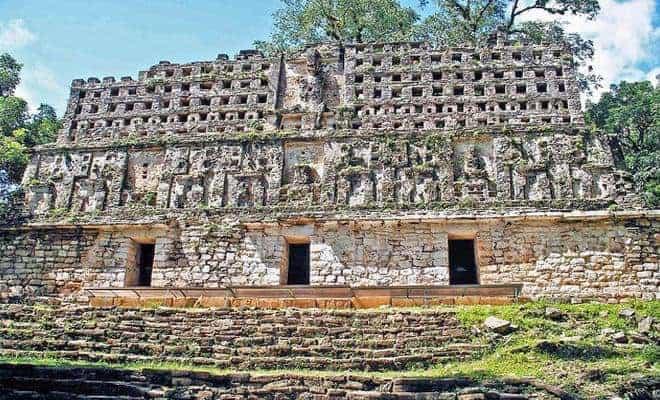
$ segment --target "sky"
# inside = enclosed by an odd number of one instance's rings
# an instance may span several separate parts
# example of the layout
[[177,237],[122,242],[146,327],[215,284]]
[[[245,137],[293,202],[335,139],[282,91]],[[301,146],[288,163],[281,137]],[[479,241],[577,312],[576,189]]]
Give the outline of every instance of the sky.
[[[267,38],[272,28],[272,14],[280,4],[278,0],[6,0],[0,0],[0,53],[8,52],[24,64],[21,83],[16,94],[26,99],[33,110],[41,103],[52,104],[61,116],[65,108],[71,81],[78,78],[114,76],[133,76],[162,60],[180,63],[215,59],[218,53],[227,53],[232,57],[241,49],[251,48],[254,40]],[[660,0],[601,0],[602,13],[593,21],[567,17],[568,28],[594,41],[596,50],[593,66],[604,79],[604,91],[612,83],[627,80],[654,79],[660,72]],[[404,4],[416,4],[415,0],[403,0]],[[593,95],[598,97],[602,90]]]

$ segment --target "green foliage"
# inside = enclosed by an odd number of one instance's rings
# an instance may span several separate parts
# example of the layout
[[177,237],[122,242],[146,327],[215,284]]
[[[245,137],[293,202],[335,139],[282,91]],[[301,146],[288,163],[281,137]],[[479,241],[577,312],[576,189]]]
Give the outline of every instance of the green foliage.
[[51,142],[57,137],[57,132],[61,127],[61,123],[57,118],[55,110],[50,105],[42,104],[37,108],[37,113],[33,115],[30,121],[26,125],[29,134],[25,139],[24,144],[30,147]]
[[423,7],[433,2],[435,6],[434,12],[417,26],[417,34],[420,39],[426,40],[436,45],[457,45],[465,43],[484,44],[490,35],[502,24],[506,17],[506,6],[511,2],[504,0],[487,0],[463,1],[444,0],[426,1],[422,0],[419,4]]
[[57,118],[55,110],[49,105],[41,104],[34,115],[29,114],[27,101],[12,95],[20,80],[20,72],[22,65],[7,54],[1,54],[0,60],[0,169],[6,170],[11,180],[16,182],[20,180],[23,170],[29,159],[28,152],[31,147],[47,143],[54,140],[60,127],[60,122]]
[[11,96],[20,82],[20,73],[23,66],[7,53],[0,54],[0,96]]
[[420,0],[420,6],[426,6],[430,3],[434,4],[436,8],[434,13],[420,24],[421,28],[426,28],[428,34],[427,39],[439,44],[445,43],[456,44],[470,42],[476,45],[483,44],[496,29],[500,29],[509,34],[530,34],[518,20],[523,16],[529,15],[530,12],[539,11],[555,15],[564,15],[568,14],[584,16],[591,20],[600,12],[599,0],[559,0],[551,2],[547,0],[522,1],[518,0]]
[[[403,6],[396,0],[282,0],[282,7],[274,13],[274,29],[269,40],[254,42],[258,48],[268,53],[284,52],[300,48],[307,44],[320,42],[355,43],[374,41],[380,42],[410,40],[424,40],[438,46],[454,46],[470,43],[478,47],[486,44],[493,33],[500,30],[513,41],[525,41],[537,44],[543,42],[555,43],[569,48],[574,57],[573,63],[584,64],[593,58],[593,43],[577,34],[565,32],[565,26],[558,22],[528,19],[531,12],[555,15],[577,15],[592,19],[600,12],[599,0],[535,0],[531,1],[509,0],[419,0],[419,7],[423,9],[432,5],[431,14],[421,20],[417,10]],[[586,74],[578,73],[578,80],[583,91],[599,86],[600,77],[590,72]]]
[[618,85],[612,85],[610,92],[605,93],[597,103],[591,103],[587,105],[586,119],[609,143],[617,160],[619,165],[625,165],[633,175],[635,181],[643,191],[648,205],[654,208],[660,207],[660,88],[654,88],[649,81],[633,82],[623,82]]
[[258,48],[267,52],[278,52],[301,47],[309,43],[325,42],[354,43],[373,41],[394,41],[412,39],[414,23],[419,19],[414,10],[401,6],[397,0],[282,0],[283,6],[273,14],[274,20],[274,30],[269,41],[258,41],[254,43]]
[[29,117],[27,109],[27,102],[19,97],[11,96],[0,96],[0,133],[3,135],[8,136],[12,134],[15,130],[24,126],[28,120]]
[[148,79],[146,83],[146,87],[153,90],[154,89],[159,85],[161,85],[165,83],[165,81],[164,79],[160,77],[155,77],[157,78],[152,78]]
[[145,193],[143,200],[144,204],[148,206],[154,206],[156,205],[157,193],[153,191],[148,191],[150,192]]
[[22,128],[15,131],[13,136],[0,136],[0,169],[6,170],[11,180],[16,181],[20,180],[21,174],[29,159],[26,146],[22,143],[21,139],[25,134],[25,129]]

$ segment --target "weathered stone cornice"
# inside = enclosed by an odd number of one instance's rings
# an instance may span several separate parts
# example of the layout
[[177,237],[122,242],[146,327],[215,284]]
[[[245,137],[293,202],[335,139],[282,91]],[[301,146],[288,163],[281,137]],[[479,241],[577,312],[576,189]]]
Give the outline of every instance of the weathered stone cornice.
[[456,141],[477,138],[481,136],[490,137],[509,136],[513,137],[546,134],[583,135],[589,132],[588,128],[583,125],[548,125],[509,127],[493,127],[476,129],[461,129],[441,130],[433,129],[421,131],[417,130],[366,129],[356,130],[352,129],[292,131],[281,130],[257,132],[219,133],[209,133],[184,137],[176,135],[169,135],[157,138],[149,137],[129,136],[121,140],[104,141],[100,140],[94,143],[52,143],[34,147],[31,152],[38,154],[72,151],[89,151],[119,149],[153,149],[174,146],[207,145],[220,143],[253,142],[286,142],[353,139],[370,140],[378,138],[390,138],[395,140],[435,138],[443,137]]
[[447,224],[535,221],[558,222],[575,222],[620,221],[643,218],[653,220],[660,220],[660,209],[641,209],[620,211],[600,210],[555,210],[541,211],[529,209],[516,211],[510,210],[501,211],[485,210],[470,212],[464,211],[410,210],[406,211],[380,210],[304,211],[281,213],[255,212],[248,214],[239,214],[234,210],[186,210],[163,212],[155,215],[138,217],[132,219],[128,216],[100,216],[83,221],[84,217],[72,221],[66,218],[47,220],[35,220],[15,227],[0,227],[0,231],[6,231],[40,229],[81,229],[104,230],[140,229],[163,230],[189,223],[200,225],[228,222],[252,228],[267,226],[313,224],[332,222],[349,223],[372,222],[409,224],[414,223],[436,223]]

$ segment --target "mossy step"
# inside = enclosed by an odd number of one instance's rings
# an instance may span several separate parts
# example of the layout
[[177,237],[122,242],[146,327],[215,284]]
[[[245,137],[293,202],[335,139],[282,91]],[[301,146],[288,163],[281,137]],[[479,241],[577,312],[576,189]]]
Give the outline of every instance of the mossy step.
[[[463,360],[469,357],[469,353],[423,353],[390,357],[369,358],[357,357],[339,359],[317,356],[262,357],[252,356],[240,357],[236,356],[219,359],[207,357],[196,357],[192,356],[178,357],[163,356],[153,357],[140,355],[76,351],[50,351],[46,353],[51,357],[63,360],[115,363],[140,363],[163,362],[185,365],[211,367],[222,369],[237,369],[241,370],[260,369],[286,369],[347,370],[354,369],[378,371],[393,371],[407,368],[424,367],[446,362]],[[18,357],[28,357],[35,358],[44,356],[44,351],[12,349],[14,350],[0,350],[0,355],[7,358]]]
[[117,382],[104,380],[97,381],[73,378],[71,379],[61,379],[30,377],[12,376],[0,377],[0,387],[11,387],[15,389],[34,391],[40,393],[47,393],[55,388],[59,391],[73,394],[125,396],[139,398],[145,398],[152,387],[141,387],[134,383]]
[[236,347],[214,346],[201,346],[196,343],[192,342],[187,345],[171,346],[152,343],[115,343],[117,344],[89,341],[28,338],[21,340],[0,340],[0,348],[25,350],[56,351],[65,351],[104,350],[108,352],[157,356],[190,355],[194,353],[204,353],[211,354],[215,357],[222,356],[237,356],[262,355],[286,357],[293,355],[307,355],[311,356],[324,355],[342,359],[355,356],[359,356],[367,358],[375,358],[397,354],[403,355],[427,352],[462,353],[469,353],[484,346],[468,343],[452,343],[444,345],[431,345],[427,344],[398,348],[381,348],[361,347],[358,342],[353,346],[336,346],[331,344],[307,346],[300,346],[288,344]]

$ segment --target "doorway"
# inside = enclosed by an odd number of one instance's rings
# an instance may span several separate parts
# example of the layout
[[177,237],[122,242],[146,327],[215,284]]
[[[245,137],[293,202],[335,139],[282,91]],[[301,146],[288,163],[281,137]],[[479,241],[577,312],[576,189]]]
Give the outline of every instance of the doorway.
[[290,243],[288,249],[288,262],[287,285],[309,285],[310,281],[310,243],[298,244]]
[[477,269],[475,255],[475,251],[474,240],[470,239],[462,239],[460,240],[449,240],[449,258],[450,272],[449,276],[451,285],[457,285],[478,284]]
[[151,287],[151,281],[155,249],[155,244],[151,243],[152,244],[138,244],[136,250],[137,286],[144,287]]

